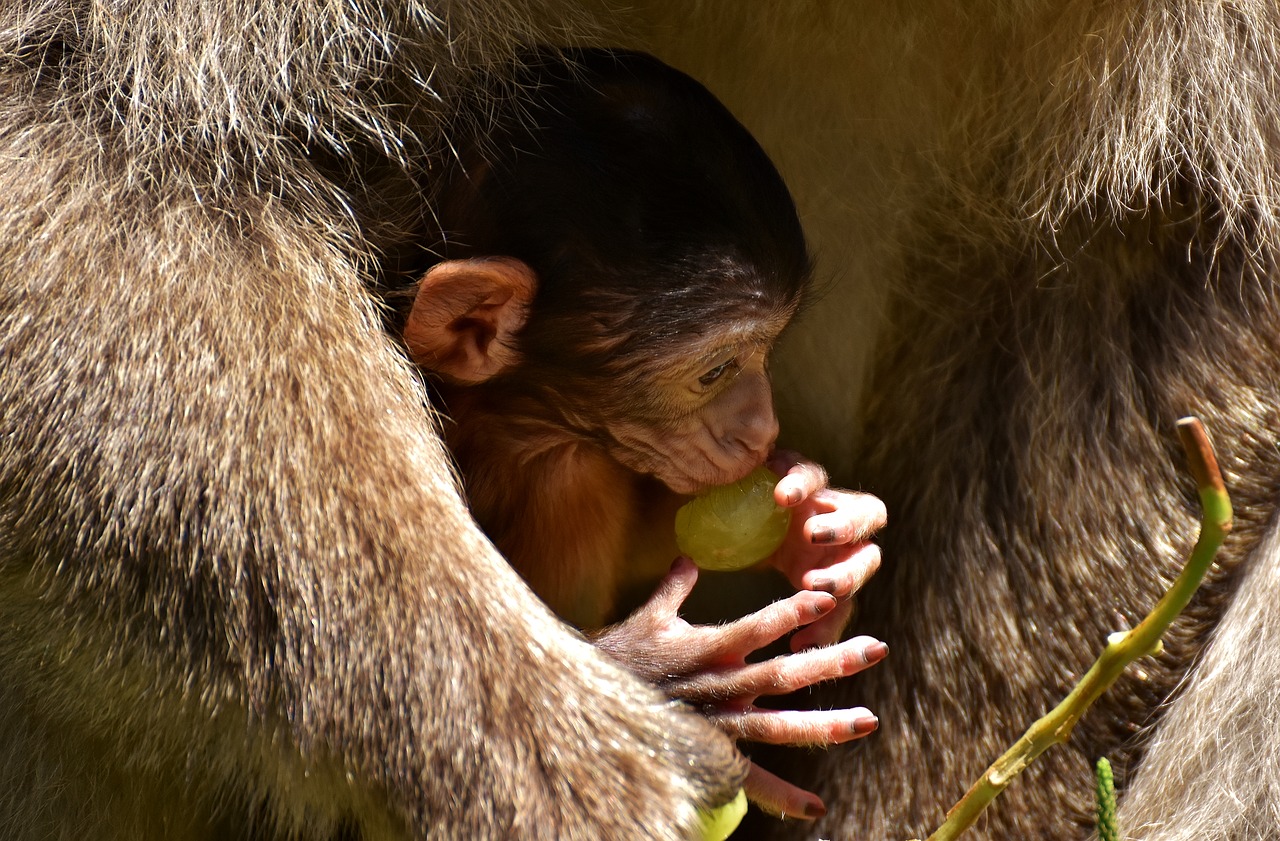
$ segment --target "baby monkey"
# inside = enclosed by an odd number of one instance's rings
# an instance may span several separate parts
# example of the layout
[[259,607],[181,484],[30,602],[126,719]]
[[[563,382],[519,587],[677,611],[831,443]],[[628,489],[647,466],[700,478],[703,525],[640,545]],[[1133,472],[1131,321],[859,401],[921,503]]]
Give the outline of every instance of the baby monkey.
[[[442,236],[430,251],[440,259],[422,277],[404,323],[404,341],[412,358],[438,381],[438,398],[451,422],[445,430],[476,520],[535,591],[562,617],[593,634],[599,646],[674,695],[712,707],[727,731],[774,743],[832,744],[873,731],[877,719],[864,709],[782,713],[755,708],[754,699],[852,673],[884,657],[885,645],[864,636],[830,647],[848,620],[852,594],[878,566],[878,549],[867,540],[884,521],[883,505],[870,496],[829,489],[822,469],[792,454],[773,452],[778,431],[768,372],[768,352],[802,303],[809,285],[810,259],[794,204],[782,179],[755,140],[703,86],[649,56],[624,51],[576,50],[541,52],[520,74],[530,95],[481,138],[458,149],[456,166],[441,177],[434,205]],[[676,561],[674,510],[700,489],[737,480],[766,461],[782,476],[775,497],[796,510],[790,535],[770,562],[801,592],[727,626],[690,626],[676,614],[698,575],[688,560]],[[775,813],[812,817],[822,813],[821,801],[755,767],[747,786],[754,800]],[[796,628],[792,655],[748,665],[747,655]],[[658,591],[622,623],[605,629],[632,594],[654,592]]]

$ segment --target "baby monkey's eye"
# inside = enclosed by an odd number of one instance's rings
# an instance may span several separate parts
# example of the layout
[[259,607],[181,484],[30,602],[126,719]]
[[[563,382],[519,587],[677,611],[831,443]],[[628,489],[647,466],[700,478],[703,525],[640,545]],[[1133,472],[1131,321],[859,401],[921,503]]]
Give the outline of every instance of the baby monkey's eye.
[[709,386],[718,380],[724,375],[737,367],[737,359],[733,358],[711,369],[699,377],[699,383],[704,387]]

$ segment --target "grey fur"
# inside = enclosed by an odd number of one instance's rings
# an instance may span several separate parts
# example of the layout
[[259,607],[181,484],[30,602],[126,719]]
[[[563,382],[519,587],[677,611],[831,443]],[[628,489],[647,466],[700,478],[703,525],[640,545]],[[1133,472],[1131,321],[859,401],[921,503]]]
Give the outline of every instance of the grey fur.
[[[195,4],[8,3],[0,12],[0,174],[5,212],[0,213],[0,687],[6,779],[0,827],[19,820],[27,834],[181,836],[185,827],[338,827],[355,815],[370,838],[437,814],[439,837],[494,837],[521,799],[535,745],[551,744],[568,769],[599,748],[600,719],[616,711],[619,762],[673,722],[600,697],[620,679],[549,623],[470,529],[444,476],[437,439],[416,414],[419,398],[374,328],[374,315],[351,279],[371,256],[361,237],[396,219],[344,212],[345,195],[297,154],[308,126],[315,147],[374,149],[383,161],[429,159],[472,57],[508,55],[514,40],[439,37],[415,14],[347,20],[349,4],[283,5],[207,41]],[[1280,756],[1274,734],[1275,505],[1280,364],[1276,291],[1278,15],[1272,2],[1154,2],[674,3],[640,2],[663,57],[711,83],[773,153],[793,186],[833,285],[776,367],[784,427],[804,450],[889,503],[884,565],[855,626],[890,641],[891,658],[820,701],[868,703],[882,716],[877,736],[795,764],[833,806],[821,826],[767,823],[779,837],[901,838],[928,831],[984,764],[1067,687],[1111,630],[1141,614],[1194,536],[1194,502],[1171,431],[1174,417],[1196,411],[1214,433],[1241,521],[1221,566],[1156,663],[1143,664],[1059,750],[1009,792],[974,838],[1084,838],[1090,759],[1109,753],[1127,790],[1121,819],[1136,838],[1276,838]],[[561,698],[574,718],[529,716],[530,731],[497,756],[467,749],[494,724],[474,698],[509,685],[505,657],[542,658],[558,663],[527,697]],[[401,601],[407,616],[426,606],[492,630],[481,652],[432,635],[361,646],[369,615],[385,618],[412,562],[454,574]],[[455,747],[453,770],[427,781],[401,724],[418,719],[428,687],[454,686],[464,699],[419,744]],[[550,781],[531,802],[529,835],[606,818],[625,834],[632,815],[582,806]],[[430,680],[364,684],[379,651],[429,654]],[[447,104],[389,118],[368,88],[421,94],[426,78]],[[866,420],[857,417],[859,354],[877,334],[888,335]],[[97,69],[70,79],[43,63],[49,38],[82,45]],[[505,19],[518,36],[529,23],[456,4],[447,33],[478,33]],[[329,49],[294,57],[291,41],[265,38],[277,19],[296,22]],[[338,597],[316,584],[370,556],[384,563]],[[152,361],[177,346],[185,375],[176,380]],[[673,797],[662,795],[633,824],[661,824]],[[617,783],[616,763],[599,759],[599,794]],[[577,724],[593,735],[580,753],[561,737]],[[876,325],[883,289],[896,289],[887,326]],[[218,317],[248,308],[258,317],[246,326]],[[212,45],[244,40],[254,48],[229,55]],[[385,818],[377,791],[348,778],[389,786]],[[180,48],[163,44],[176,31],[200,37]],[[108,498],[102,476],[124,477]]]
[[694,822],[694,804],[726,800],[744,771],[721,736],[620,673],[551,617],[481,536],[464,510],[418,384],[383,331],[361,276],[374,255],[365,233],[396,222],[349,173],[388,171],[402,187],[441,151],[448,119],[485,119],[468,92],[473,77],[532,37],[558,35],[572,22],[517,3],[96,2],[92,0],[14,0],[0,5],[0,723],[0,835],[7,839],[348,838],[685,838]]

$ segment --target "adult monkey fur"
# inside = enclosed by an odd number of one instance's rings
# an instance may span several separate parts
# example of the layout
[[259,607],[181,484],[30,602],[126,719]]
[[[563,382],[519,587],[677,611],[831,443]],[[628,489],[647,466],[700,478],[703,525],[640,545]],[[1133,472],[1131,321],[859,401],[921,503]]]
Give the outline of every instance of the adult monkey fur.
[[[1196,506],[1172,429],[1175,417],[1198,413],[1212,431],[1240,519],[1216,572],[1155,659],[1145,660],[1082,721],[1069,745],[1043,756],[965,838],[1088,838],[1089,765],[1105,753],[1122,772],[1121,825],[1128,838],[1279,838],[1280,744],[1276,742],[1280,569],[1274,510],[1280,470],[1280,304],[1275,283],[1280,213],[1280,11],[1273,3],[1166,2],[791,4],[766,8],[727,3],[640,3],[657,54],[706,82],[762,141],[794,190],[822,272],[842,275],[775,366],[782,426],[814,437],[790,442],[888,504],[884,567],[864,592],[854,628],[888,641],[894,656],[817,704],[855,696],[881,714],[881,730],[871,739],[796,762],[796,781],[815,783],[831,812],[798,837],[900,839],[928,833],[974,777],[1080,674],[1109,632],[1141,616],[1183,560],[1196,531]],[[850,417],[803,395],[845,402],[850,367],[813,364],[856,351],[839,320],[869,309],[879,287],[891,290],[859,446],[832,425]],[[755,836],[795,838],[794,827],[760,824]]]
[[729,744],[699,717],[680,713],[556,623],[478,532],[464,510],[408,366],[387,338],[365,287],[377,243],[395,244],[395,200],[419,207],[410,164],[440,152],[443,120],[467,109],[470,78],[532,37],[562,33],[559,18],[505,3],[378,4],[10,2],[0,8],[0,522],[0,833],[6,838],[686,838],[695,823],[694,805],[726,802],[745,770]]
[[[910,328],[885,354],[860,453],[848,448],[858,350],[835,328],[812,319],[777,368],[784,428],[805,433],[792,443],[889,502],[888,561],[856,627],[887,639],[895,656],[851,685],[884,715],[875,741],[803,763],[835,807],[823,831],[898,838],[925,831],[1000,746],[1055,698],[1109,630],[1143,609],[1194,531],[1193,505],[1172,439],[1172,418],[1195,410],[1213,430],[1239,514],[1222,570],[1143,682],[1134,678],[1083,723],[1071,750],[1044,758],[972,837],[1083,838],[1084,754],[1111,753],[1128,787],[1121,815],[1130,834],[1148,839],[1273,837],[1280,765],[1274,733],[1276,548],[1271,523],[1277,463],[1275,254],[1278,240],[1277,9],[1263,2],[938,3],[638,4],[656,52],[707,82],[765,143],[795,189],[823,266],[840,277],[819,313],[874,312],[875,290],[894,288],[893,323]],[[326,466],[349,458],[351,435],[278,442],[251,418],[271,391],[241,370],[223,371],[213,350],[252,346],[267,382],[287,381],[291,359],[265,351],[318,346],[278,314],[312,315],[311,328],[333,332],[335,312],[351,313],[332,365],[353,361],[363,378],[315,377],[331,360],[314,359],[296,387],[395,411],[418,396],[367,385],[404,374],[371,329],[360,292],[346,285],[362,252],[344,238],[352,229],[277,125],[284,115],[319,139],[385,137],[393,152],[400,129],[379,111],[335,123],[334,98],[369,95],[361,80],[396,68],[379,60],[389,45],[415,53],[421,37],[370,40],[349,20],[323,38],[326,10],[253,4],[258,26],[290,27],[315,53],[236,21],[215,28],[227,45],[258,39],[251,50],[224,52],[171,3],[160,28],[147,8],[4,6],[3,305],[3,434],[0,467],[6,770],[28,781],[29,721],[16,722],[13,675],[65,675],[66,681],[39,696],[39,710],[58,709],[69,768],[112,778],[84,730],[178,762],[191,755],[200,779],[235,777],[201,747],[244,737],[236,700],[193,691],[186,746],[146,728],[147,740],[122,738],[97,685],[86,695],[70,676],[93,677],[92,660],[40,661],[18,610],[83,641],[107,616],[137,646],[117,649],[117,689],[140,696],[148,650],[225,677],[217,686],[244,689],[270,653],[300,676],[306,663],[344,664],[349,698],[367,704],[370,737],[404,732],[373,725],[411,718],[421,686],[391,684],[380,702],[355,679],[371,661],[332,628],[333,649],[242,649],[219,664],[202,659],[201,639],[156,638],[163,601],[37,603],[24,564],[83,539],[135,548],[185,546],[184,586],[202,577],[220,584],[185,615],[266,624],[272,617],[227,597],[251,591],[227,554],[196,553],[198,530],[152,529],[177,497],[151,494],[180,462],[145,451],[192,456],[237,492],[208,513],[247,527],[229,536],[260,547],[262,532],[303,536],[316,553],[265,557],[301,565],[362,555],[346,525],[368,515],[368,487],[323,488],[288,456],[320,440]],[[489,580],[510,581],[475,539],[447,488],[429,502],[436,531],[401,513],[423,498],[420,471],[375,533],[394,559],[478,556]],[[35,360],[82,376],[98,399],[78,410],[95,428],[62,429],[77,453],[125,469],[115,497],[99,496],[80,461],[39,460],[55,430],[38,421],[77,417]],[[136,358],[178,342],[195,373],[135,394],[102,383],[81,346],[109,342]],[[438,589],[519,639],[562,640],[520,590],[488,587],[481,598],[450,564]],[[505,763],[529,758],[519,751],[488,761],[481,784],[422,799],[476,796],[445,814],[439,830],[482,823],[513,802]],[[175,269],[214,282],[155,290],[150,301],[100,300],[105,313],[85,312],[83,295],[142,267],[159,280]],[[532,697],[619,677],[566,641],[555,645]],[[258,694],[260,711],[293,709],[308,749],[357,741],[322,704]],[[109,784],[57,790],[54,779],[24,814],[33,835],[59,820],[83,821],[86,790],[110,804]],[[361,457],[390,464],[368,447],[411,449],[419,465],[440,465],[434,437],[416,421],[356,438]],[[542,800],[590,820],[659,824],[672,797],[638,798],[640,813],[582,808],[565,797]],[[298,576],[284,601],[332,612],[339,602]],[[460,650],[456,674],[468,698],[491,662]],[[91,95],[49,102],[65,73],[98,80]],[[285,486],[317,496],[285,523],[260,516],[285,506]],[[271,259],[296,295],[245,284]],[[655,719],[625,704],[620,751]],[[297,223],[285,200],[322,204],[327,227]],[[358,776],[371,780],[414,757],[384,750]],[[34,535],[26,505],[36,494],[59,527]],[[196,303],[222,340],[215,348],[194,344]],[[212,317],[237,301],[260,319],[242,327]],[[1186,686],[1159,718],[1150,714],[1199,654]],[[335,409],[320,422],[371,424],[382,415]],[[147,305],[160,326],[139,336],[122,331]],[[15,296],[36,289],[62,303],[33,305],[15,316]],[[482,715],[458,701],[457,737]],[[312,803],[276,765],[288,802]],[[569,706],[587,722],[621,704]],[[74,207],[49,202],[72,185],[85,187]],[[448,41],[465,59],[483,44],[472,37]],[[434,744],[453,723],[435,720],[420,744]],[[445,91],[455,63],[442,61],[432,82]],[[415,29],[389,10],[376,29]],[[103,376],[142,376],[104,357]],[[50,481],[16,483],[16,463]],[[137,512],[107,531],[106,510]],[[254,475],[276,492],[249,500]],[[428,77],[431,59],[398,65]],[[549,740],[566,727],[537,717]],[[401,639],[402,651],[446,650]],[[349,587],[353,606],[378,601]],[[190,180],[208,188],[194,206]]]

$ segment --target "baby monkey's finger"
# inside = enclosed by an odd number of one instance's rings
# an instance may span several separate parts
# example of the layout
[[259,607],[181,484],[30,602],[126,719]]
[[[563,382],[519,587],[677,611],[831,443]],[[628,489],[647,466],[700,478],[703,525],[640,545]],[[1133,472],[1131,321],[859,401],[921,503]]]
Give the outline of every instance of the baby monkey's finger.
[[711,701],[749,701],[763,695],[782,695],[822,682],[852,675],[879,661],[887,654],[887,646],[871,637],[861,636],[840,644],[783,655],[758,663],[695,674],[671,684],[669,689],[675,696],[687,699],[703,699]]
[[782,655],[767,661],[747,665],[742,671],[743,695],[749,697],[764,695],[782,695],[823,682],[849,676],[873,665],[883,659],[888,653],[887,644],[868,636],[858,636],[839,644]]
[[768,645],[800,627],[816,621],[837,607],[837,599],[828,593],[817,591],[800,591],[787,598],[777,601],[754,613],[717,628],[703,630],[703,660],[708,663],[740,662],[753,652]]
[[826,747],[860,738],[876,730],[878,726],[878,718],[866,708],[856,707],[851,709],[806,711],[768,710],[752,708],[737,712],[711,715],[711,720],[723,731],[735,738],[768,744],[804,747]]
[[851,547],[848,555],[844,559],[830,565],[816,568],[803,573],[797,586],[808,589],[829,593],[840,599],[848,598],[864,586],[873,574],[880,568],[881,554],[879,547],[872,543],[863,543]]
[[833,645],[840,640],[853,615],[855,602],[850,597],[839,601],[834,610],[807,626],[798,630],[790,639],[790,649],[794,652],[816,647]]
[[699,570],[691,559],[681,556],[674,561],[669,571],[659,583],[652,596],[645,602],[644,610],[671,616],[675,616],[692,591],[698,579]]
[[826,814],[826,809],[821,799],[814,794],[785,781],[752,762],[743,786],[749,800],[764,811],[774,816],[813,820]]
[[822,511],[806,518],[804,522],[804,534],[810,542],[820,545],[835,545],[859,542],[867,540],[887,524],[887,511],[883,502],[876,497],[866,493],[822,488],[812,499],[813,509]]
[[796,505],[815,494],[828,485],[828,477],[826,471],[819,465],[810,461],[791,451],[781,450],[776,452],[767,460],[767,465],[782,478],[775,487],[775,500],[780,506],[788,507]]

